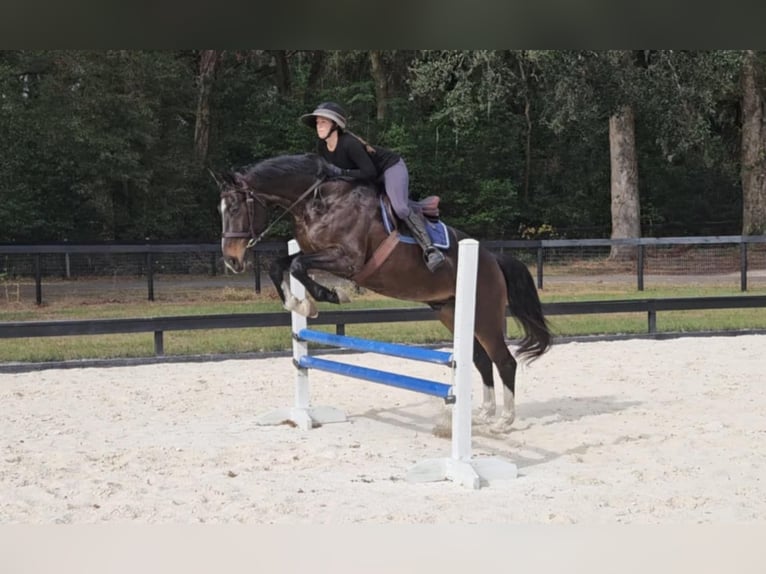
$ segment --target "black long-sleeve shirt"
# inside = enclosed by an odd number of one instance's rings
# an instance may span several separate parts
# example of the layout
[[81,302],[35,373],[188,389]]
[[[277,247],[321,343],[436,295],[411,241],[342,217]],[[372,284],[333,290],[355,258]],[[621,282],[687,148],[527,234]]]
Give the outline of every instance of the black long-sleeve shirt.
[[374,154],[368,153],[364,145],[356,137],[344,132],[339,134],[337,145],[334,151],[329,151],[326,142],[322,140],[317,141],[317,153],[325,159],[343,170],[343,175],[373,181],[379,178],[385,170],[398,162],[402,158],[391,150],[376,146],[372,146],[375,150]]

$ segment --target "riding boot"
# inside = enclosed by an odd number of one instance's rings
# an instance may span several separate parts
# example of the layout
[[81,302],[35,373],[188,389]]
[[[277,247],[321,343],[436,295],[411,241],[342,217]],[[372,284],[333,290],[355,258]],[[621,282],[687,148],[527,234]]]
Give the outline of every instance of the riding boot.
[[411,210],[406,218],[405,222],[411,231],[415,240],[424,252],[424,258],[429,271],[433,272],[444,262],[445,258],[439,249],[434,246],[426,229],[423,216],[415,210]]

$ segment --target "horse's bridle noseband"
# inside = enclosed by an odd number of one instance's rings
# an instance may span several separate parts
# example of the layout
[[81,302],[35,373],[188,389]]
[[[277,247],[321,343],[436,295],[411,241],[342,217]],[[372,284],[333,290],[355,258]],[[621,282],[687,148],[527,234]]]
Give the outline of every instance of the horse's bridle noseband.
[[[257,236],[254,228],[255,212],[255,201],[261,204],[265,210],[267,205],[262,199],[258,198],[254,191],[250,189],[234,189],[230,192],[244,194],[246,197],[246,202],[249,231],[232,232],[222,232],[222,238],[251,238],[245,248],[247,249],[251,248],[261,241],[274,225],[287,213],[291,212],[293,208],[310,194],[316,191],[325,180],[324,178],[319,178],[304,192]],[[229,192],[221,192],[222,198],[224,194]]]
[[250,238],[246,249],[255,245],[265,234],[268,228],[256,238],[256,232],[254,228],[255,214],[255,201],[259,202],[265,210],[266,204],[262,200],[258,199],[253,191],[248,189],[235,189],[230,192],[222,192],[221,195],[223,198],[224,193],[236,193],[245,195],[246,199],[246,206],[249,231],[232,231],[222,232],[222,238]]

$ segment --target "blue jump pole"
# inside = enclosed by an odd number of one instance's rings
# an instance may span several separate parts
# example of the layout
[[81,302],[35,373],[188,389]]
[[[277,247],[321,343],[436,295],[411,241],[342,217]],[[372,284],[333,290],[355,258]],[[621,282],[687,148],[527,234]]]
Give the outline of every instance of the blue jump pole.
[[320,370],[400,388],[434,396],[445,399],[446,403],[450,404],[454,402],[451,385],[425,379],[353,365],[324,359],[315,356],[305,355],[298,360],[298,366],[302,368],[308,368]]
[[370,340],[321,332],[308,329],[301,329],[297,334],[299,340],[360,351],[387,355],[424,362],[434,363],[444,365],[450,365],[454,359],[451,352],[440,351],[393,343]]

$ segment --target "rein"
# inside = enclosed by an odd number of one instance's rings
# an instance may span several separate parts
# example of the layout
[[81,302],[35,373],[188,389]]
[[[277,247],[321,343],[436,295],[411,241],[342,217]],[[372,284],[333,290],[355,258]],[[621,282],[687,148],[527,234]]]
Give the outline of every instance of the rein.
[[320,185],[325,181],[324,178],[319,178],[276,218],[257,236],[253,227],[254,221],[254,201],[257,201],[266,208],[265,202],[257,198],[254,191],[248,190],[236,190],[246,194],[247,209],[249,224],[249,231],[235,232],[226,232],[222,233],[222,238],[234,238],[251,237],[245,249],[251,249],[262,240],[276,223],[309,195],[317,190]]

